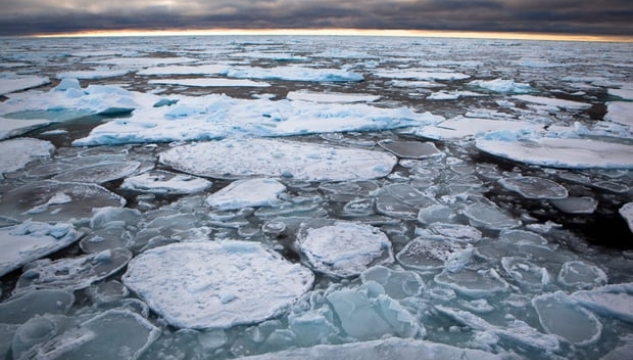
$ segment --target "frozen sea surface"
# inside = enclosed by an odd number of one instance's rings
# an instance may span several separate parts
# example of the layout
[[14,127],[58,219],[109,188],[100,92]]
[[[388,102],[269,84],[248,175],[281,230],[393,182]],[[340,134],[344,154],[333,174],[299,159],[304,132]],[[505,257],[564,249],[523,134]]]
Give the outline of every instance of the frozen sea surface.
[[0,46],[0,280],[0,359],[136,359],[140,360],[317,359],[628,359],[633,347],[633,132],[630,114],[633,97],[633,44],[469,39],[334,37],[215,37],[0,39]]

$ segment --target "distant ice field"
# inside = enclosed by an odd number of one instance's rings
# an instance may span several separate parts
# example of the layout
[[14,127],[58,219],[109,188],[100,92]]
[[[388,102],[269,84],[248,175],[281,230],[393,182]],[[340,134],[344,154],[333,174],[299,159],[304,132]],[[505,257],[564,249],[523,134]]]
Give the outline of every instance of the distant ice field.
[[216,36],[208,37],[0,39],[0,249],[0,334],[0,358],[169,360],[176,359],[330,359],[352,357],[372,359],[627,359],[633,347],[633,120],[633,44],[508,40],[356,37]]

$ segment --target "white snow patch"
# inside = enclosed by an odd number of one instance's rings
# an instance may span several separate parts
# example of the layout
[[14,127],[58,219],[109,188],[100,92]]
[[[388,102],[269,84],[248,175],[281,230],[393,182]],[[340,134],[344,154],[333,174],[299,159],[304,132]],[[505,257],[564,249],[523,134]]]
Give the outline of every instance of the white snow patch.
[[395,79],[409,79],[427,81],[447,81],[462,80],[470,78],[471,76],[461,73],[442,71],[430,71],[410,69],[408,70],[387,70],[377,71],[374,75],[379,77]]

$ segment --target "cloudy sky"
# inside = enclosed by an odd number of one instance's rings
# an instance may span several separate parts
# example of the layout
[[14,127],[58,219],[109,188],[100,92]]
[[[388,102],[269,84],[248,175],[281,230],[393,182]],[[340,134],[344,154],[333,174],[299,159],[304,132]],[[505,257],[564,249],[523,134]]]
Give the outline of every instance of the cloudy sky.
[[140,30],[243,29],[353,28],[362,29],[404,29],[429,30],[484,31],[559,33],[614,35],[633,35],[633,0],[105,0],[0,0],[0,36],[103,30],[132,29]]

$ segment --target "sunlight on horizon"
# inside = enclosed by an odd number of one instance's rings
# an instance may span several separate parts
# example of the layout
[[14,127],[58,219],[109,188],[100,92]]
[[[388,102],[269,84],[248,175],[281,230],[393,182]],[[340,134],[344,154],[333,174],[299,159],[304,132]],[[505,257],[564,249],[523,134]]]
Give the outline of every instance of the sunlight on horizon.
[[346,29],[208,29],[206,30],[114,30],[106,31],[96,30],[79,32],[35,35],[29,37],[44,38],[67,37],[105,37],[168,36],[211,36],[234,35],[248,35],[255,36],[259,35],[316,36],[372,36],[455,38],[488,39],[521,40],[583,41],[594,42],[633,42],[633,37],[629,36],[605,35],[575,34],[522,33],[502,32],[449,31],[425,30],[386,30]]

